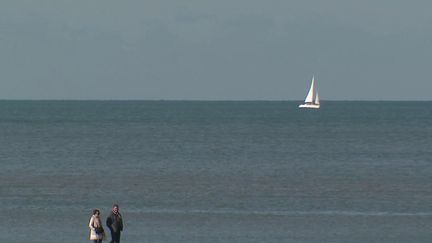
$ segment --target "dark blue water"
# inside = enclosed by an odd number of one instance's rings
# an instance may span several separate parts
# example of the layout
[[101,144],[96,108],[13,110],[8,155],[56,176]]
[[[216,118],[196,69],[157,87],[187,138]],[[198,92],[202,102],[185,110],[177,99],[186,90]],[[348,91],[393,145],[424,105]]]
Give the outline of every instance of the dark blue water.
[[113,203],[118,203],[126,221],[123,242],[432,242],[432,102],[324,102],[320,110],[299,110],[296,102],[185,102],[163,101],[0,101],[0,200],[3,210],[0,219],[0,242],[86,242],[88,235],[88,220],[93,208],[101,208],[103,219],[107,216]]

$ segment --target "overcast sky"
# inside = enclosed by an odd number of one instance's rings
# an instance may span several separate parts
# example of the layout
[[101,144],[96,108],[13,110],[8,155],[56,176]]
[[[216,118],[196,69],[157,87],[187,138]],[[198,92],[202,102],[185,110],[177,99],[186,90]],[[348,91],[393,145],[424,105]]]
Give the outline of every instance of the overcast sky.
[[346,0],[165,0],[2,0],[0,4],[0,99],[174,99],[227,100],[304,100],[311,77],[315,76],[321,99],[326,100],[432,100],[432,79],[430,73],[432,66],[432,1],[372,0],[352,1]]

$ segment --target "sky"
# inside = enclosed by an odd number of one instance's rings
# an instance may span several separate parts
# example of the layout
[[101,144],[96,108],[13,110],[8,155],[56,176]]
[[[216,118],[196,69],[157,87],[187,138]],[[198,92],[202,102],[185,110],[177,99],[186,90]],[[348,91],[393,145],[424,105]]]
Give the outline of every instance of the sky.
[[147,0],[1,0],[0,5],[0,99],[84,99],[193,100],[301,100],[305,98],[313,74],[322,100],[432,100],[431,60],[432,54],[432,1],[372,0],[353,1],[345,0]]

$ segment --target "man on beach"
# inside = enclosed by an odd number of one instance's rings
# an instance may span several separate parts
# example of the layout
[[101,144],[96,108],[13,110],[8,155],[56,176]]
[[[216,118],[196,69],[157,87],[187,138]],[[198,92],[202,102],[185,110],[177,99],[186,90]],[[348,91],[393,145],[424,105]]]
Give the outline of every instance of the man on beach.
[[119,206],[115,203],[112,208],[112,211],[108,217],[106,221],[107,227],[110,229],[111,233],[111,243],[120,243],[120,236],[121,232],[123,229],[123,222],[121,214],[119,212]]

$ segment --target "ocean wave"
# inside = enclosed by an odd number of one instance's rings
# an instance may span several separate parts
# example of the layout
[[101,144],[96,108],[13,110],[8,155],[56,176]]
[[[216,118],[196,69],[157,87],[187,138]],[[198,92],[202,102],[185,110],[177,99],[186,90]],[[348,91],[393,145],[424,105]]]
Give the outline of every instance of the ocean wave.
[[146,209],[130,209],[126,211],[133,213],[144,213],[177,214],[211,214],[224,215],[222,214],[231,215],[247,215],[270,216],[312,216],[316,215],[331,216],[428,216],[426,217],[432,216],[432,212],[403,212],[381,211],[371,211],[329,210],[303,211],[283,211],[279,210],[271,211],[245,210],[223,209],[206,210],[200,209],[155,209],[150,208]]

